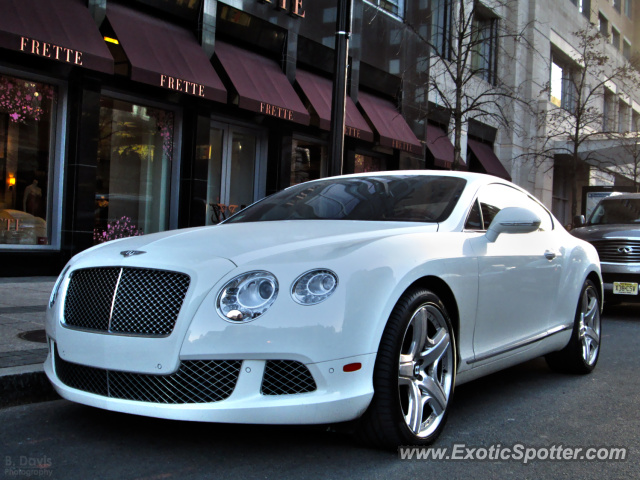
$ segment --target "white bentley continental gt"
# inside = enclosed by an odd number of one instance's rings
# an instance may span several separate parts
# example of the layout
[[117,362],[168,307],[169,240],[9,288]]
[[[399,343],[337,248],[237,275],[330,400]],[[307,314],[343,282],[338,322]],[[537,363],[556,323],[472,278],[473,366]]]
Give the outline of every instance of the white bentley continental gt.
[[253,204],[217,226],[183,229],[107,242],[76,255],[63,270],[51,294],[46,323],[50,353],[45,364],[46,374],[60,395],[68,400],[104,409],[161,418],[193,421],[265,424],[327,424],[351,421],[357,436],[377,446],[424,445],[434,442],[444,427],[455,386],[542,355],[552,369],[577,375],[591,372],[600,353],[602,281],[598,256],[593,246],[570,235],[541,203],[519,187],[492,176],[459,172],[409,171],[362,174],[328,178],[296,185]]

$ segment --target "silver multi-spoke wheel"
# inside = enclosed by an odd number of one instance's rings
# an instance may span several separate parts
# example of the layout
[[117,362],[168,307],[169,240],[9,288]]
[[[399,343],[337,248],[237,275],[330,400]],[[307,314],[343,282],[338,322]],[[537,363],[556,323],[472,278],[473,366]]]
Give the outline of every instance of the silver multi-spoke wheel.
[[593,287],[589,286],[583,291],[581,302],[581,307],[578,331],[579,339],[581,343],[583,359],[586,364],[590,366],[594,364],[597,358],[600,342],[600,311],[598,297],[597,293]]
[[451,334],[444,316],[436,306],[427,303],[416,310],[406,328],[400,354],[398,383],[400,399],[405,421],[410,430],[418,437],[428,437],[437,429],[443,418],[451,394],[454,364],[453,349],[451,345]]

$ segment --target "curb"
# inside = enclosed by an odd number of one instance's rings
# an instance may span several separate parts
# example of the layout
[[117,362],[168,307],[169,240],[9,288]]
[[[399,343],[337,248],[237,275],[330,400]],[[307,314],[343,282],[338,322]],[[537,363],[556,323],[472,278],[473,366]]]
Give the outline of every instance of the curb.
[[45,374],[42,363],[41,364],[28,365],[4,368],[0,368],[0,408],[53,400],[60,399],[59,395],[55,391]]

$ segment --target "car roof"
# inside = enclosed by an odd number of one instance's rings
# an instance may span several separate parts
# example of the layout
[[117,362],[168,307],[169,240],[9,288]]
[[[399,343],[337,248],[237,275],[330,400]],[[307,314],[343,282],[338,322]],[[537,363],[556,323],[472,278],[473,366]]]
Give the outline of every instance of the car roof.
[[[400,170],[398,171],[386,171],[359,173],[354,174],[340,175],[339,178],[350,178],[380,176],[424,176],[429,175],[433,176],[454,177],[462,178],[466,180],[470,183],[474,182],[489,183],[503,183],[516,186],[508,181],[492,175],[462,171],[434,170]],[[314,180],[310,182],[327,180],[330,178],[338,178],[336,177],[326,177]]]
[[603,198],[602,201],[615,199],[615,200],[636,199],[640,199],[640,193],[625,193],[621,194],[615,193],[611,195],[611,196]]

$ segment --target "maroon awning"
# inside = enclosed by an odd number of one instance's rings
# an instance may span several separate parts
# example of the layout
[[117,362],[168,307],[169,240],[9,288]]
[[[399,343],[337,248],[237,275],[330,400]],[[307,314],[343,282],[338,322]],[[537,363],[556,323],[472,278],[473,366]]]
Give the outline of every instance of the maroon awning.
[[227,98],[226,90],[206,55],[193,34],[186,29],[128,8],[109,2],[107,6],[107,17],[115,33],[131,64],[131,79],[140,82],[180,92],[221,102],[226,102]]
[[[450,169],[453,165],[455,156],[454,147],[444,130],[439,127],[433,125],[427,124],[427,140],[426,144],[427,148],[433,157],[435,166],[447,169]],[[461,158],[459,168],[461,170],[467,170],[467,165]]]
[[266,57],[220,41],[216,41],[215,48],[215,54],[238,94],[238,106],[244,109],[272,116],[309,126],[310,118],[307,110],[277,63]]
[[79,0],[0,0],[0,47],[22,52],[75,66],[112,74],[114,67],[113,59],[97,27],[86,6]]
[[[296,73],[296,80],[298,84],[319,118],[319,127],[324,130],[330,130],[332,94],[332,81],[323,77],[298,69]],[[354,102],[347,96],[346,102],[345,123],[345,134],[353,137],[362,139],[366,141],[373,142],[374,138],[373,132],[358,110]]]
[[398,111],[392,102],[375,96],[360,92],[359,95],[359,102],[366,115],[377,132],[379,136],[380,145],[398,149],[421,155],[423,152],[422,145],[413,132],[403,117]]
[[476,157],[487,174],[493,175],[506,180],[510,181],[512,180],[510,175],[495,154],[491,146],[469,138],[468,141],[468,146],[472,154]]

